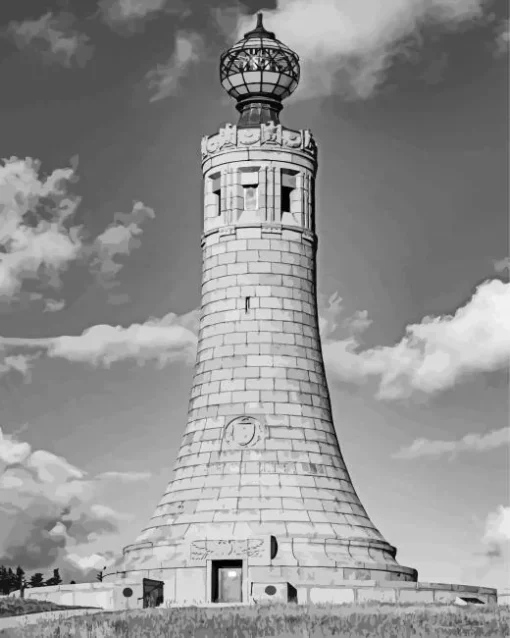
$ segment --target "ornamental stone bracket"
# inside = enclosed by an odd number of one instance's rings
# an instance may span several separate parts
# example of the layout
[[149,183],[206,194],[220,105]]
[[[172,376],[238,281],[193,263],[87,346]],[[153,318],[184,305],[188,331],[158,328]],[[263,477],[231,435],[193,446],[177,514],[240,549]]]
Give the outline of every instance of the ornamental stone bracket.
[[235,125],[227,123],[224,127],[220,128],[218,133],[202,137],[201,150],[202,162],[219,153],[235,148],[239,149],[262,148],[284,148],[299,151],[315,159],[317,155],[317,146],[310,130],[304,129],[297,131],[285,128],[280,124],[269,123],[261,124],[259,128],[239,128]]

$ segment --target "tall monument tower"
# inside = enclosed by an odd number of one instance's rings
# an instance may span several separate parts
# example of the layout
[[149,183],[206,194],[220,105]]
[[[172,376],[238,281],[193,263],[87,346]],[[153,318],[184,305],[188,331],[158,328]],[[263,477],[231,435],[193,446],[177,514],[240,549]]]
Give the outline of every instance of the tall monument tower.
[[149,523],[104,579],[143,577],[165,581],[165,600],[202,602],[247,600],[258,592],[269,597],[287,586],[290,595],[304,583],[337,587],[354,580],[417,581],[417,571],[396,562],[396,549],[386,541],[369,518],[352,484],[336,435],[319,336],[316,281],[315,184],[317,169],[317,147],[309,130],[290,130],[280,123],[281,104],[297,87],[300,72],[298,56],[264,28],[260,14],[256,28],[221,56],[220,75],[222,86],[237,102],[239,120],[202,139],[202,165],[204,185],[204,209],[202,302],[196,365],[189,405],[188,419],[173,476]]

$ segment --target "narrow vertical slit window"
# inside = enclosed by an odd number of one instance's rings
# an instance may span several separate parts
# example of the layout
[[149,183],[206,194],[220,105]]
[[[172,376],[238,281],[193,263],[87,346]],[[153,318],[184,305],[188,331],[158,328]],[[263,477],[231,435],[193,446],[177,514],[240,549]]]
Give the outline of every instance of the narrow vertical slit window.
[[250,309],[250,297],[248,296],[246,297],[245,298],[245,313],[248,313]]
[[213,191],[213,193],[215,197],[215,207],[216,213],[218,216],[222,214],[221,195],[221,188],[216,189],[218,190]]
[[211,177],[211,191],[214,197],[214,211],[216,216],[220,216],[223,212],[222,205],[222,199],[221,178],[218,173]]

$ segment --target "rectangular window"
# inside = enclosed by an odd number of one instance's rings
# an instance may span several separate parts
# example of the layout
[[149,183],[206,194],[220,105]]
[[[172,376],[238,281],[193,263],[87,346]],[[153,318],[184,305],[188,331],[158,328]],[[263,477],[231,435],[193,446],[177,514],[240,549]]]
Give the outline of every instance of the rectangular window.
[[296,189],[296,177],[297,173],[288,169],[282,169],[281,178],[281,209],[282,213],[288,213],[292,212],[293,191]]
[[244,210],[257,210],[258,206],[258,185],[254,184],[252,185],[243,185],[244,199]]
[[281,208],[282,212],[291,212],[291,195],[293,188],[286,186],[282,186],[281,199]]
[[243,191],[243,206],[244,210],[249,211],[257,210],[259,206],[258,197],[258,193],[259,175],[258,168],[256,169],[250,167],[250,169],[240,169],[241,184]]

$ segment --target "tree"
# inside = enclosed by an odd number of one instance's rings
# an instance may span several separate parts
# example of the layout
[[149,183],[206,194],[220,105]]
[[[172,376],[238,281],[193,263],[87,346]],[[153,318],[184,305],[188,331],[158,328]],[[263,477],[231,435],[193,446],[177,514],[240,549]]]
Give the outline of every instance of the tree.
[[96,575],[96,580],[100,582],[102,582],[103,578],[103,572],[101,569]]
[[0,593],[4,595],[6,595],[11,592],[9,590],[8,572],[4,565],[0,566]]
[[42,573],[34,573],[31,577],[29,583],[31,588],[32,587],[41,587],[45,585],[44,577]]
[[60,585],[62,582],[62,580],[59,573],[59,569],[57,568],[53,570],[53,577],[49,578],[46,582],[46,585],[49,586]]
[[72,580],[71,579],[70,584],[76,584],[76,581]]
[[16,590],[17,588],[17,580],[16,575],[13,571],[12,568],[8,567],[7,573],[8,593],[9,593]]
[[19,589],[20,593],[20,596],[23,597],[23,593],[25,588],[26,588],[26,583],[25,572],[19,565],[16,569],[16,589]]

